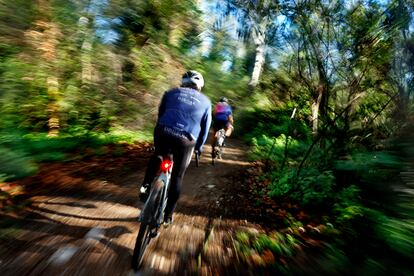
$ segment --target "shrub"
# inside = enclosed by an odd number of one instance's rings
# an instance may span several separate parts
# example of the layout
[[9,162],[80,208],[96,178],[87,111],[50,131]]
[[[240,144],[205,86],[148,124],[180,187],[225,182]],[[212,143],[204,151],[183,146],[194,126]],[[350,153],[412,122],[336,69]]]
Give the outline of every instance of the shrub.
[[28,158],[23,152],[19,151],[13,151],[0,145],[0,182],[2,181],[11,180],[24,177],[29,175],[35,172],[37,168],[32,159]]

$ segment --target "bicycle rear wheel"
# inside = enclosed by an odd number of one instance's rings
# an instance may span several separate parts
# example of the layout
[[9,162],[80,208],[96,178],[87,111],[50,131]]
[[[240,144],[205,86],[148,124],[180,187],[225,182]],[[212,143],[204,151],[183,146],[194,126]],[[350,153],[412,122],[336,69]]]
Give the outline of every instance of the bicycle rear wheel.
[[132,269],[137,270],[141,267],[144,254],[149,243],[151,238],[156,235],[157,229],[156,223],[159,213],[159,208],[162,194],[163,182],[158,179],[153,184],[151,192],[143,210],[143,213],[141,217],[141,223],[139,232],[135,244],[131,262]]

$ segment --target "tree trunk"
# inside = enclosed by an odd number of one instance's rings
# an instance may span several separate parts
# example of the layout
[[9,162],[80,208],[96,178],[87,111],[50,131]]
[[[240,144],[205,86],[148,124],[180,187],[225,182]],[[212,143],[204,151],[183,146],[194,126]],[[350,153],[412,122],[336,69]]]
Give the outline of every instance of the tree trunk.
[[31,43],[35,48],[39,50],[41,62],[39,67],[43,67],[47,75],[46,82],[46,86],[49,100],[48,107],[48,136],[57,136],[59,133],[60,124],[59,113],[60,108],[59,103],[59,85],[57,67],[57,54],[58,56],[57,48],[61,34],[59,27],[54,22],[50,21],[51,15],[50,16],[51,10],[48,1],[42,0],[38,0],[39,11],[41,11],[41,17],[35,22],[36,30],[32,30],[27,33],[27,37],[30,39],[29,43]]
[[257,85],[259,82],[265,60],[265,31],[266,29],[265,24],[261,24],[260,26],[259,24],[259,29],[253,31],[253,39],[256,47],[255,60],[254,66],[249,84],[250,89],[254,90]]
[[58,136],[60,127],[59,112],[60,108],[57,99],[58,99],[59,91],[59,87],[58,78],[55,76],[49,76],[47,79],[47,89],[50,100],[48,104],[48,136],[53,137]]
[[88,26],[89,26],[89,19],[86,17],[81,17],[79,20],[80,30],[83,37],[83,39],[81,47],[81,59],[82,71],[81,76],[82,84],[90,84],[92,81],[92,40],[93,36]]
[[168,40],[170,45],[177,47],[179,47],[180,39],[181,39],[183,35],[183,31],[182,30],[184,26],[181,26],[178,21],[176,22],[171,22],[169,27]]
[[318,133],[318,127],[319,113],[320,105],[322,100],[323,94],[324,93],[320,90],[318,93],[318,97],[314,99],[311,105],[311,109],[312,115],[311,119],[312,123],[312,132],[315,137]]
[[264,64],[265,58],[265,45],[257,45],[256,48],[255,61],[254,66],[249,84],[250,87],[255,88],[257,85],[259,81],[261,74],[262,68]]

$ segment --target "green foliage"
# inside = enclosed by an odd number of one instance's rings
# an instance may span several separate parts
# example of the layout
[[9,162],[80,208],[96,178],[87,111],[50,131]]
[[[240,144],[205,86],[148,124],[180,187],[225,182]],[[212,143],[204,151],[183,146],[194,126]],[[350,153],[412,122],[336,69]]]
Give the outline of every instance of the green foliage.
[[39,163],[43,162],[60,161],[68,160],[80,156],[84,156],[90,154],[102,154],[106,153],[103,146],[110,144],[116,144],[122,142],[132,143],[138,141],[143,141],[151,139],[150,133],[136,132],[130,132],[118,130],[114,134],[94,133],[90,133],[75,136],[69,135],[51,138],[44,134],[28,134],[24,135],[10,134],[2,134],[0,142],[0,182],[10,180],[26,177],[36,172]]
[[383,216],[378,222],[379,223],[376,229],[379,237],[382,240],[391,248],[391,250],[404,257],[409,258],[413,256],[414,252],[414,242],[412,238],[412,234],[414,230],[414,221],[410,219],[400,219]]
[[165,63],[166,60],[172,60],[175,58],[168,52],[167,48],[153,44],[149,44],[142,48],[134,50],[132,54],[135,62],[134,78],[147,87],[152,92],[152,96],[158,97],[160,98],[163,92],[174,86],[178,85],[178,82],[181,76],[178,72],[173,71],[172,67]]
[[304,153],[309,147],[309,143],[288,137],[283,134],[278,137],[272,139],[264,135],[257,138],[253,138],[251,156],[252,160],[261,160],[270,165],[270,170],[266,176],[273,180],[269,188],[269,195],[274,198],[284,198],[289,197],[290,199],[300,203],[305,206],[328,206],[332,203],[335,192],[335,178],[332,171],[329,168],[329,159],[324,151],[320,150],[316,150],[309,161],[307,167],[302,169],[301,174],[297,177],[297,170]]
[[[323,273],[324,274],[341,274],[357,270],[349,266],[352,264],[349,259],[340,249],[334,245],[325,243],[316,245],[314,239],[312,245],[308,244],[305,238],[298,233],[291,234],[282,232],[274,232],[267,234],[254,234],[243,232],[237,232],[235,241],[237,252],[243,261],[254,268],[257,274],[261,274],[260,267],[267,267],[267,272],[270,267],[273,273],[278,273],[284,275],[310,275]],[[312,250],[310,254],[305,254],[309,248]]]
[[[337,161],[337,171],[343,171],[347,175],[351,175],[355,184],[343,190],[342,194],[337,194],[345,200],[341,203],[335,204],[334,209],[337,219],[345,236],[349,241],[348,246],[344,246],[346,252],[352,252],[359,251],[359,258],[366,260],[366,266],[361,269],[363,273],[367,271],[398,271],[403,274],[407,273],[410,269],[408,263],[414,251],[414,245],[411,235],[414,225],[412,218],[413,212],[412,204],[407,204],[410,200],[408,195],[397,191],[409,189],[398,176],[404,167],[404,163],[400,153],[387,150],[371,152],[357,152],[345,160]],[[383,248],[387,248],[383,256],[378,256],[377,252]]]
[[348,160],[338,160],[336,163],[336,167],[338,170],[349,171],[354,171],[361,177],[363,181],[370,182],[387,181],[394,174],[396,169],[400,168],[401,164],[401,160],[396,156],[390,152],[382,151],[376,152],[358,152],[352,155],[352,157]]
[[46,89],[44,85],[37,81],[33,81],[33,77],[34,69],[33,65],[21,61],[15,58],[8,58],[5,62],[0,64],[0,72],[2,72],[2,79],[0,82],[0,90],[3,91],[0,100],[0,115],[6,119],[0,121],[0,128],[12,128],[16,126],[29,127],[32,129],[41,129],[44,127],[46,118],[46,110],[47,98]]
[[236,232],[236,237],[237,241],[244,245],[248,245],[249,243],[249,234],[245,232],[239,231],[240,232]]
[[[399,182],[403,154],[388,148],[387,139],[397,134],[412,106],[413,76],[413,34],[411,26],[413,1],[285,1],[271,3],[267,1],[227,1],[227,8],[205,16],[212,22],[205,23],[195,0],[138,1],[120,0],[98,1],[44,1],[4,0],[0,4],[0,181],[17,179],[34,173],[40,162],[65,160],[86,154],[105,154],[105,144],[150,140],[160,97],[165,90],[179,84],[182,73],[188,69],[195,69],[204,73],[206,84],[203,92],[214,102],[223,96],[229,97],[235,110],[235,135],[241,134],[252,146],[250,159],[264,163],[265,173],[257,178],[271,184],[255,193],[258,197],[268,192],[275,200],[286,200],[308,210],[319,211],[341,234],[341,239],[326,247],[319,267],[328,267],[331,272],[347,263],[343,251],[362,267],[360,272],[386,272],[388,265],[395,268],[399,258],[409,263],[413,255],[412,230],[412,198],[405,191],[411,187]],[[276,258],[293,256],[298,243],[293,235],[284,234],[256,235],[237,233],[236,238],[240,250],[250,256],[270,251]],[[255,60],[257,44],[252,43],[252,37],[260,35],[260,31],[267,36],[263,43],[268,45],[260,82],[254,91],[248,91],[247,87]],[[230,28],[222,18],[213,23],[217,14],[224,15],[237,15],[237,25]],[[54,138],[47,137],[51,122],[57,118],[59,122],[59,136]],[[293,229],[302,223],[287,215],[285,223]],[[375,253],[384,247],[389,254],[379,258]],[[412,148],[401,146],[406,156],[413,152]],[[257,199],[257,206],[264,206],[264,201]],[[313,150],[303,159],[312,144]],[[244,39],[235,41],[235,34]],[[201,46],[211,43],[208,50]],[[280,264],[280,271],[287,272]]]
[[302,116],[306,116],[305,111],[301,110],[297,111],[295,119],[290,119],[291,116],[294,109],[293,102],[288,102],[285,106],[279,109],[273,109],[269,110],[261,108],[256,108],[252,110],[245,110],[241,117],[241,126],[245,132],[245,139],[250,140],[263,134],[270,137],[277,137],[282,134],[291,136],[298,140],[304,141],[308,141],[310,137],[310,130],[305,121],[300,119]]
[[16,236],[21,230],[19,226],[20,225],[5,225],[7,224],[3,222],[0,228],[0,240],[8,240],[12,237]]
[[27,157],[25,153],[20,151],[14,151],[10,149],[0,146],[0,182],[25,177],[35,172],[37,168],[33,161]]
[[259,235],[253,242],[253,246],[257,251],[262,252],[267,249],[271,250],[277,256],[285,256],[292,257],[295,245],[298,243],[292,235],[288,234],[282,234],[277,232],[270,236],[264,235]]
[[[279,266],[277,261],[281,258],[288,258],[293,257],[301,243],[295,236],[287,233],[274,232],[269,234],[254,234],[247,232],[236,232],[235,238],[236,244],[236,248],[241,256],[247,261],[254,255],[261,255],[266,251],[270,251],[273,257],[271,264],[267,263],[267,265]],[[278,267],[281,269],[283,267]]]
[[[2,39],[2,44],[4,48],[9,50],[10,45],[17,47],[21,46],[18,42],[18,38],[19,34],[18,31],[25,30],[29,27],[35,15],[35,11],[34,7],[35,5],[32,1],[18,0],[13,1],[5,0],[0,3],[0,36]],[[7,52],[0,51],[0,56],[3,57],[3,54],[7,54]],[[12,49],[15,50],[16,48]]]
[[329,206],[332,201],[334,193],[335,179],[331,171],[325,171],[321,172],[315,169],[305,169],[302,173],[299,179],[296,176],[296,171],[284,174],[274,183],[270,187],[270,196],[276,198],[281,198],[289,196],[291,199],[300,203],[304,206]]
[[[38,162],[65,160],[74,154],[82,155],[87,147],[98,153],[103,153],[102,148],[104,144],[150,140],[159,99],[165,90],[177,84],[182,73],[186,53],[176,50],[181,40],[186,40],[189,48],[195,46],[198,33],[198,8],[193,0],[173,1],[151,1],[142,6],[140,2],[132,5],[128,1],[88,2],[82,1],[72,2],[57,0],[38,3],[17,0],[13,1],[3,1],[0,5],[0,128],[0,146],[3,157],[0,170],[2,181],[23,177],[35,172]],[[108,34],[118,30],[119,41],[133,41],[118,48],[104,43],[104,39],[98,36],[98,32]],[[59,126],[59,137],[47,138],[52,110],[56,110]],[[51,76],[56,78],[56,87],[51,88]]]
[[360,190],[357,186],[353,185],[345,188],[340,191],[336,194],[336,202],[333,209],[335,216],[335,220],[340,224],[345,224],[352,220],[356,218],[364,215],[364,209],[362,205],[361,206]]
[[327,171],[321,172],[314,170],[308,170],[302,174],[296,185],[299,187],[299,192],[296,193],[303,196],[302,201],[304,205],[313,205],[320,206],[329,203],[329,201],[332,197],[333,191],[333,187],[335,184],[335,179],[331,171]]
[[301,157],[303,153],[307,148],[308,144],[294,139],[290,136],[286,138],[286,134],[282,134],[278,137],[270,138],[264,134],[259,137],[252,139],[252,145],[251,156],[252,160],[263,160],[261,161],[269,160],[275,163],[274,166],[278,167],[284,158],[286,143],[288,143],[289,157],[293,159]]
[[[123,0],[112,0],[106,12],[111,16],[117,18],[119,22],[116,27],[121,36],[118,44],[120,47],[130,49],[136,46],[143,46],[148,39],[154,40],[156,43],[169,44],[169,36],[173,30],[170,26],[176,24],[185,30],[192,29],[194,23],[190,18],[196,18],[199,12],[195,3],[193,0],[167,1],[141,1],[133,3]],[[182,22],[187,18],[187,22]]]

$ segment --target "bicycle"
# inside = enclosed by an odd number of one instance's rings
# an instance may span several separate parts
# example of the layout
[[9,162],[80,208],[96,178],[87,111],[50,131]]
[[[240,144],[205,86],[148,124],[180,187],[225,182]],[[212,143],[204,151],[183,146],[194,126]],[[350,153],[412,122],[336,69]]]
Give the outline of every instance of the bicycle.
[[201,153],[198,151],[194,151],[195,159],[196,168],[197,167],[199,167],[199,162]]
[[222,129],[217,130],[214,136],[214,140],[212,150],[212,165],[215,165],[216,159],[222,159],[222,154],[224,145],[224,141],[226,137],[225,135],[225,131],[222,127]]
[[158,235],[158,231],[164,220],[164,211],[167,203],[170,181],[173,165],[173,157],[171,153],[165,156],[159,156],[161,163],[159,172],[152,184],[149,195],[140,214],[138,221],[141,223],[135,244],[131,264],[132,268],[136,271],[141,267],[143,259],[147,246],[152,238],[156,237]]

